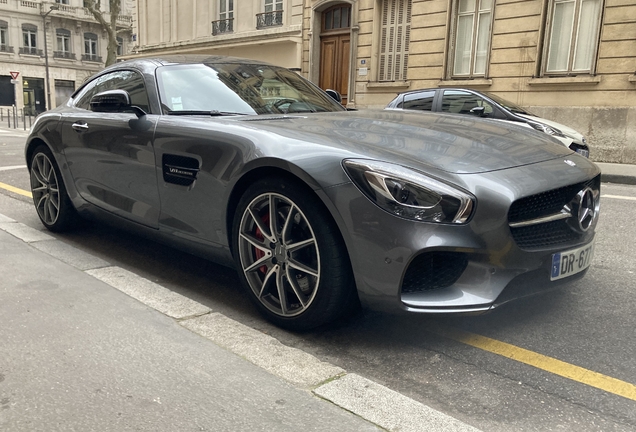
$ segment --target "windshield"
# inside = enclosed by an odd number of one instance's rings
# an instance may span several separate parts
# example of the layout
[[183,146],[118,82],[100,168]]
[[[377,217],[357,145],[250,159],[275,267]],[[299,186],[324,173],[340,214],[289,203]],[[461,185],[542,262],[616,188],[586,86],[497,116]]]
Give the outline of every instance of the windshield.
[[210,113],[214,115],[225,114],[277,114],[343,111],[343,107],[321,90],[297,74],[284,68],[265,65],[257,65],[228,63],[226,64],[194,64],[162,66],[157,69],[157,78],[162,107],[164,114],[199,114]]
[[523,108],[500,97],[491,93],[485,92],[484,93],[486,96],[510,111],[517,114],[522,114],[534,116],[534,114]]

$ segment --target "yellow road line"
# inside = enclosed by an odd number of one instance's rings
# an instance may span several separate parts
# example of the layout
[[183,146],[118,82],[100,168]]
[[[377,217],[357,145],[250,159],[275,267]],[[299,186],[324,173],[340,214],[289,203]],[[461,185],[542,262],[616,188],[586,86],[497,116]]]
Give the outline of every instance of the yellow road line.
[[7,190],[11,192],[31,198],[32,198],[32,196],[31,192],[21,189],[12,186],[4,183],[0,182],[0,188]]
[[479,335],[452,328],[436,328],[432,331],[437,334],[474,347],[496,354],[575,381],[614,394],[636,401],[636,385],[589,370],[575,365],[500,341]]
[[[494,339],[452,328],[446,328],[438,327],[432,331],[437,334],[482,350],[496,354],[575,381],[614,394],[636,401],[636,385],[614,378],[547,356]],[[0,182],[0,188],[31,198],[32,194],[28,191],[17,188]],[[603,196],[610,198],[636,200],[636,198],[607,195]]]
[[601,197],[605,198],[620,199],[625,200],[629,200],[636,201],[636,197],[621,196],[613,195],[608,195],[602,194]]

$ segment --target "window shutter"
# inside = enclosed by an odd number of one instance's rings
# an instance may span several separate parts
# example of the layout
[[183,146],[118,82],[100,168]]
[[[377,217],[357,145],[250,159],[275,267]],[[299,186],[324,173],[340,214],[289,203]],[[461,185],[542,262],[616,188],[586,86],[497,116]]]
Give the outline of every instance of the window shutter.
[[408,47],[410,40],[411,0],[383,0],[379,70],[379,81],[397,81],[406,79],[406,73],[408,65]]

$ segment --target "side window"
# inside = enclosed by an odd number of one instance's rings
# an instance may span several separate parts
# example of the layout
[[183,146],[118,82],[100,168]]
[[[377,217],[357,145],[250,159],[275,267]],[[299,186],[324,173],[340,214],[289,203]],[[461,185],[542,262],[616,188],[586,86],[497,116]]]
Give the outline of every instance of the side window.
[[412,94],[408,94],[404,96],[404,102],[400,105],[404,109],[419,110],[428,111],[432,111],[435,91],[428,91]]
[[138,106],[146,112],[150,113],[148,98],[143,79],[137,72],[124,70],[114,72],[101,76],[88,85],[79,97],[74,106],[84,109],[90,110],[90,101],[93,96],[104,91],[118,89],[125,90],[129,93],[132,104]]
[[478,96],[468,92],[455,90],[445,90],[442,100],[442,106],[441,111],[444,112],[462,114],[471,114],[471,109],[478,107],[484,107],[483,116],[488,117],[493,111],[492,105]]

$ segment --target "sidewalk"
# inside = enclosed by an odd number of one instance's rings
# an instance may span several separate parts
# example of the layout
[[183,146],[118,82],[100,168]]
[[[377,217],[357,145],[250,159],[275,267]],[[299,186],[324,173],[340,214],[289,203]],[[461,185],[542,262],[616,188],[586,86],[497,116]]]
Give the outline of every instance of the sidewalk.
[[0,214],[0,318],[0,430],[15,431],[167,431],[377,431],[384,430],[477,432],[474,428],[378,384],[334,366],[221,315],[200,304],[57,240],[46,231],[30,228]]

